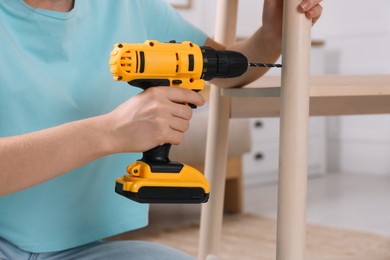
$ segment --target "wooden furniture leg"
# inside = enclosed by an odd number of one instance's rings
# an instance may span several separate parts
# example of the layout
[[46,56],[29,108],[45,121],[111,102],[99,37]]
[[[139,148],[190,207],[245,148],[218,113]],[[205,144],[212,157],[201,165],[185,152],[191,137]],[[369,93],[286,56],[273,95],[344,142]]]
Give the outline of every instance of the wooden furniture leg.
[[282,56],[283,62],[282,77],[280,127],[280,143],[278,201],[277,234],[277,260],[303,260],[305,252],[306,210],[307,174],[308,170],[307,161],[307,149],[309,102],[309,81],[310,35],[311,21],[302,13],[298,11],[300,0],[285,0],[283,14],[283,52]]
[[[230,97],[221,97],[220,89],[211,85],[209,118],[207,138],[205,166],[205,174],[210,183],[210,197],[208,203],[202,205],[201,218],[199,249],[199,259],[203,260],[212,255],[217,256],[219,251],[219,245],[221,238],[223,214],[223,199],[225,186],[226,172],[228,131],[230,102]],[[227,44],[232,43],[235,39],[235,33],[238,5],[238,0],[218,0],[217,5],[217,13],[215,39],[220,42]]]

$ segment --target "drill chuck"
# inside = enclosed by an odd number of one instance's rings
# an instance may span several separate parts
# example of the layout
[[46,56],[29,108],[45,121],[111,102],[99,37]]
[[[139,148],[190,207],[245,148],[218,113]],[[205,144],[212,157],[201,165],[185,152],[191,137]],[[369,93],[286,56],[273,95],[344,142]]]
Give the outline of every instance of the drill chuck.
[[206,46],[201,47],[203,58],[203,72],[204,74],[203,79],[207,81],[216,78],[231,78],[240,76],[246,72],[248,68],[249,63],[246,57],[242,54],[238,52],[230,51],[218,51]]

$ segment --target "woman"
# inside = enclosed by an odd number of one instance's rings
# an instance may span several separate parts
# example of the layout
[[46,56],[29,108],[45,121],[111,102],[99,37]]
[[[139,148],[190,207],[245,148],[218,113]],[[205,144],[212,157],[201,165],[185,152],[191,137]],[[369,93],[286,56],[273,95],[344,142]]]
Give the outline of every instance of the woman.
[[[157,87],[142,92],[124,83],[113,82],[108,66],[109,53],[116,41],[133,43],[153,39],[165,42],[171,40],[181,41],[188,40],[200,45],[208,45],[216,49],[226,48],[242,52],[251,60],[273,63],[280,55],[282,0],[264,0],[263,26],[249,39],[231,46],[224,46],[215,42],[183,19],[163,0],[82,0],[1,0],[0,5],[0,120],[0,196],[0,258],[11,259],[27,259],[32,256],[50,259],[192,259],[192,257],[176,250],[159,245],[137,241],[101,242],[103,238],[147,226],[148,206],[129,201],[113,192],[113,181],[122,174],[128,163],[140,157],[137,152],[142,152],[164,143],[180,144],[193,112],[184,104],[190,103],[200,106],[205,102],[199,94],[185,89]],[[322,10],[318,0],[303,0],[299,7],[313,23],[320,17]],[[266,70],[254,70],[237,79],[225,81],[224,86],[232,87],[247,83],[263,75]]]

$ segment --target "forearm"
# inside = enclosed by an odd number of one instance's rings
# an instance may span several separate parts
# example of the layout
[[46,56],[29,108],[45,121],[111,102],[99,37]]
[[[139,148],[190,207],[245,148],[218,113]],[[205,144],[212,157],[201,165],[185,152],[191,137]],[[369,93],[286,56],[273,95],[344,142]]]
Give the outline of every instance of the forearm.
[[0,139],[0,196],[19,191],[33,186],[46,181],[70,171],[107,154],[108,146],[104,143],[102,122],[100,117],[93,118],[77,121],[51,128],[18,136],[8,137]]

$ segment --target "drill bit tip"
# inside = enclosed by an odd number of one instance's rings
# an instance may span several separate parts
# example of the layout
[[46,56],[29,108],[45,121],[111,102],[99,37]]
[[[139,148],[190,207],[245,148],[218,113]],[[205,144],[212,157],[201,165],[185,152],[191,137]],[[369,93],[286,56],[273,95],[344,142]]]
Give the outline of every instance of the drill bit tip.
[[261,63],[254,63],[250,62],[249,65],[251,67],[261,67],[276,68],[281,68],[282,66],[282,64],[277,64]]

